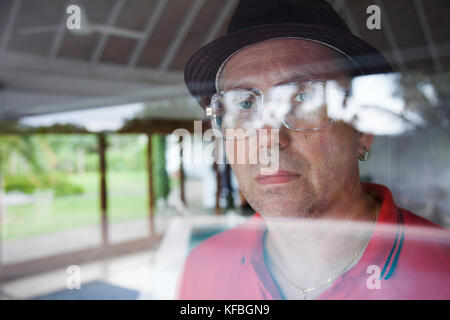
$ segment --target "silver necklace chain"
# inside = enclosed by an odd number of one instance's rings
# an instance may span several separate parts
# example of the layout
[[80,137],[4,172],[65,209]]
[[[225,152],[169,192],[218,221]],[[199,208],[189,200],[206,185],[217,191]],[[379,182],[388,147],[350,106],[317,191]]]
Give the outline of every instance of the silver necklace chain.
[[[363,240],[358,250],[353,254],[351,259],[349,262],[341,272],[321,282],[315,286],[306,288],[302,288],[296,284],[284,274],[279,266],[274,262],[273,264],[285,280],[289,282],[293,287],[300,291],[302,295],[302,299],[305,300],[307,294],[317,289],[325,286],[335,281],[341,275],[346,272],[347,269],[353,264],[356,259],[361,253],[368,242],[371,234],[371,231]],[[377,207],[375,206],[373,215],[372,216],[372,222],[375,223],[377,210]],[[268,238],[273,248],[274,246],[270,238]]]

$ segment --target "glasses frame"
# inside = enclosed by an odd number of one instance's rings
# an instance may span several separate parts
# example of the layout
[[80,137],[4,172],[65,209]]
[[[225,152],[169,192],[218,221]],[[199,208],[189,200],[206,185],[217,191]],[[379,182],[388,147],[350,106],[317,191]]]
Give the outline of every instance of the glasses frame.
[[[220,114],[220,112],[215,106],[218,100],[225,95],[226,91],[218,91],[212,96],[210,104],[205,108],[206,114],[210,119],[213,130],[216,136],[222,138],[226,139],[222,129],[218,127],[217,122],[217,118]],[[327,125],[321,127],[311,128],[297,128],[290,125],[284,120],[280,122],[288,129],[299,132],[307,133],[311,133],[323,130],[333,125],[337,120],[332,118]],[[243,90],[250,91],[256,94],[261,102],[256,111],[258,117],[260,113],[260,109],[262,110],[264,106],[264,95],[262,91],[256,88],[251,88],[247,89],[241,89]],[[323,81],[316,81],[319,82],[325,82]]]

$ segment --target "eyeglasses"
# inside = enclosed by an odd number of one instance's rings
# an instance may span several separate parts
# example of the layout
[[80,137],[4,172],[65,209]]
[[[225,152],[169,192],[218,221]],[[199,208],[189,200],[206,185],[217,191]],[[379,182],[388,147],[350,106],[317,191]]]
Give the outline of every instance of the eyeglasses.
[[267,124],[273,127],[278,127],[282,124],[289,129],[304,132],[312,132],[324,129],[335,121],[327,115],[326,96],[326,81],[303,81],[301,82],[293,82],[273,87],[268,94],[270,98],[265,101],[263,92],[255,88],[240,89],[218,92],[212,97],[210,106],[206,110],[207,114],[211,119],[212,125],[217,135],[226,138],[231,135],[235,136],[235,130],[242,129],[248,132],[262,127]]

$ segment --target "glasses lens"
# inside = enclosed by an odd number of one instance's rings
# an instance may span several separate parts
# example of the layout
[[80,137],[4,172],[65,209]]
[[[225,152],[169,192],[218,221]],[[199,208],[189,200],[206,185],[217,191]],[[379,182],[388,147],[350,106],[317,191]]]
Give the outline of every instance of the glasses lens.
[[239,128],[241,131],[257,130],[256,126],[261,124],[261,122],[275,126],[283,123],[287,128],[295,130],[317,130],[328,126],[332,123],[332,119],[327,115],[326,84],[324,81],[309,82],[298,82],[281,85],[273,88],[269,93],[267,102],[262,109],[262,95],[257,89],[245,90],[234,90],[215,94],[212,101],[213,115],[213,126],[226,138],[228,134],[234,135]]
[[257,119],[258,111],[261,101],[261,96],[256,91],[250,90],[234,90],[221,93],[215,95],[212,100],[213,116],[213,124],[217,130],[226,136],[229,133],[233,134],[236,129],[250,129],[254,126]]
[[306,130],[315,130],[323,128],[329,125],[332,121],[327,114],[325,87],[325,82],[308,82],[306,83],[297,83],[284,88],[283,89],[285,98],[282,100],[289,105],[285,109],[287,111],[284,117],[284,123],[289,129]]

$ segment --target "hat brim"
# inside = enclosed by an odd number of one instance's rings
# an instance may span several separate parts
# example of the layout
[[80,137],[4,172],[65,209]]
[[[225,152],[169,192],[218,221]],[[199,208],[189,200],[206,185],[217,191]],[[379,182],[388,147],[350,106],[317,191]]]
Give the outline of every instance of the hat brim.
[[279,38],[295,38],[316,41],[328,46],[338,51],[355,62],[358,70],[353,70],[360,75],[366,75],[392,72],[392,68],[388,61],[374,48],[364,41],[348,32],[333,29],[323,26],[300,24],[284,24],[277,24],[261,25],[227,34],[213,41],[199,49],[190,59],[185,68],[185,82],[191,94],[195,97],[203,108],[216,91],[215,79],[221,65],[233,54],[244,47],[264,41]]

